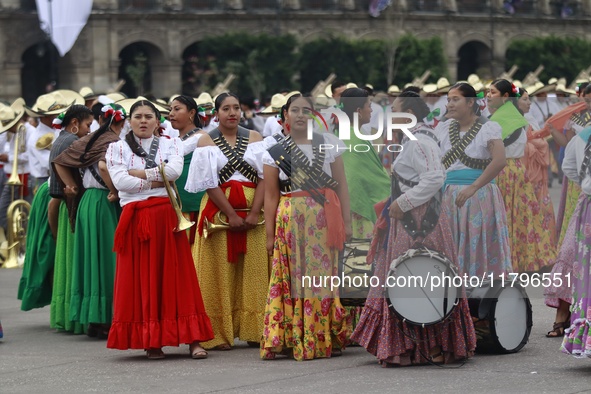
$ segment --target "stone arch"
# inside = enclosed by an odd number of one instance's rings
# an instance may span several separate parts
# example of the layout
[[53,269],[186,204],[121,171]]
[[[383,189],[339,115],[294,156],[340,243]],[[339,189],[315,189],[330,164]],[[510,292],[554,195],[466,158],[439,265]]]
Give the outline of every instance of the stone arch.
[[457,80],[466,80],[469,75],[473,73],[480,75],[487,74],[479,71],[485,67],[490,67],[491,61],[491,51],[489,46],[479,40],[472,40],[470,41],[465,41],[458,49],[457,56],[458,60],[457,67]]
[[155,48],[160,55],[154,61],[159,62],[156,64],[163,64],[165,61],[165,57],[167,54],[166,48],[168,48],[166,37],[160,37],[155,34],[142,31],[143,32],[130,32],[128,35],[121,32],[117,35],[117,44],[115,57],[126,47],[135,43],[142,42],[150,45]]
[[122,46],[118,54],[119,62],[118,78],[122,79],[126,82],[121,91],[131,97],[148,94],[152,92],[161,92],[165,90],[166,76],[166,71],[164,55],[161,49],[152,43],[144,41],[137,41]]

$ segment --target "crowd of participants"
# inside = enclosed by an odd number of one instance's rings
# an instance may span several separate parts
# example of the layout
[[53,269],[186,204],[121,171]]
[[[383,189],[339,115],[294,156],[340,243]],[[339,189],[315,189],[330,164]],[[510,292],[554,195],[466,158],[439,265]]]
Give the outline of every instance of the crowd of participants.
[[[207,358],[210,350],[232,350],[237,339],[259,349],[262,360],[288,356],[298,360],[339,356],[348,344],[361,344],[385,366],[451,362],[470,358],[476,350],[476,335],[465,294],[445,322],[426,327],[410,324],[391,312],[383,288],[371,287],[364,306],[343,306],[337,289],[302,287],[302,276],[338,275],[344,245],[359,238],[371,243],[367,261],[382,280],[388,275],[391,262],[417,245],[417,230],[421,245],[443,253],[461,274],[474,275],[549,272],[555,276],[572,276],[572,281],[545,288],[546,304],[558,311],[549,337],[563,337],[562,350],[575,356],[591,356],[588,313],[589,267],[591,260],[591,86],[583,81],[571,92],[563,80],[523,87],[519,82],[499,79],[486,83],[473,74],[468,80],[451,85],[445,78],[423,86],[390,87],[386,93],[337,81],[316,97],[286,90],[273,95],[264,106],[226,91],[214,97],[177,95],[167,99],[127,98],[119,93],[96,95],[91,89],[59,90],[40,96],[30,108],[21,98],[0,107],[3,173],[0,177],[0,225],[6,233],[11,220],[6,209],[17,196],[31,202],[23,273],[17,294],[23,311],[50,306],[50,328],[105,339],[110,349],[144,349],[149,359],[165,358],[162,347],[188,344],[191,358]],[[403,147],[395,153],[377,149],[364,135],[386,129],[388,120],[404,124],[406,118],[384,119],[389,113],[413,115],[418,121],[410,130],[414,139],[399,131],[378,141]],[[562,198],[556,215],[548,189],[561,174]],[[339,116],[321,116],[330,113],[347,116],[353,129],[349,139],[339,139]],[[4,184],[16,170],[24,186]],[[185,231],[178,228],[182,220],[196,223]],[[316,121],[312,138],[307,134],[311,118]],[[349,149],[366,144],[368,149]]]

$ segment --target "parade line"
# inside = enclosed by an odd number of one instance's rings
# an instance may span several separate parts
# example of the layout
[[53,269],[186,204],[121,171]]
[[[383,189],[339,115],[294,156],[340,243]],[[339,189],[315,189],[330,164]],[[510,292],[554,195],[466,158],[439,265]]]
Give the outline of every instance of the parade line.
[[485,283],[490,284],[490,287],[512,287],[519,286],[526,287],[530,286],[547,288],[551,286],[560,287],[564,285],[571,287],[571,273],[564,275],[560,273],[534,273],[530,275],[526,273],[511,273],[504,275],[499,275],[492,273],[485,274],[481,276],[459,275],[450,275],[443,272],[435,276],[428,272],[426,276],[415,275],[405,276],[387,276],[385,283],[381,283],[380,277],[364,274],[351,277],[343,273],[339,276],[302,276],[302,288],[329,288],[333,291],[342,287],[354,287],[358,288],[379,287],[383,288],[400,287],[429,288],[431,292],[438,288],[464,287],[469,288],[481,287]]

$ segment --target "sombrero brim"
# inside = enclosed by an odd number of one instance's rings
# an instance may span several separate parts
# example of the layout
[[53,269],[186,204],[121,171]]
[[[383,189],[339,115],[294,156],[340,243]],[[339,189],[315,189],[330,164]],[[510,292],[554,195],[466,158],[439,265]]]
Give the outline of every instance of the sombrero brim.
[[8,123],[4,125],[0,125],[0,133],[8,130],[14,126],[15,124],[19,122],[26,113],[25,102],[21,97],[14,101],[10,106],[15,112],[16,114],[15,118]]
[[77,92],[70,90],[65,89],[61,89],[53,92],[54,93],[60,93],[64,98],[66,103],[70,103],[64,107],[57,109],[49,111],[44,111],[40,109],[36,106],[37,103],[30,108],[25,107],[26,112],[33,117],[38,117],[54,115],[58,115],[66,111],[73,105],[85,105],[85,99]]
[[547,93],[552,92],[556,90],[556,84],[552,84],[550,85],[546,85],[537,90],[536,90],[532,92],[528,94],[530,95],[535,95],[541,93]]
[[118,104],[122,106],[129,115],[130,111],[130,110],[133,105],[134,104],[139,101],[148,101],[152,103],[161,114],[167,114],[170,112],[170,108],[168,107],[163,106],[162,104],[151,101],[144,97],[140,96],[141,97],[133,98],[129,98],[117,101],[116,104]]

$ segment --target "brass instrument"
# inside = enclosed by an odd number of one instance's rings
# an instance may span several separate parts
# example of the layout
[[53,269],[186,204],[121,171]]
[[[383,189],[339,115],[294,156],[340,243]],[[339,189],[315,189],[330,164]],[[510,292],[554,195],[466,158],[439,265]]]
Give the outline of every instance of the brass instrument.
[[[203,236],[206,240],[209,235],[213,234],[213,233],[225,230],[229,230],[230,226],[228,222],[223,220],[221,216],[223,211],[219,210],[215,217],[221,224],[214,224],[213,222],[209,222],[206,217],[204,218],[203,229]],[[251,208],[243,208],[241,209],[235,209],[236,212],[250,212]],[[256,225],[262,225],[266,224],[264,219]],[[265,211],[261,210],[261,214]]]
[[[166,191],[177,216],[177,225],[173,231],[178,232],[185,230],[189,228],[195,224],[195,222],[190,221],[185,218],[182,213],[182,202],[180,199],[176,183],[172,182],[172,187],[166,176],[165,171],[165,166],[166,162],[164,162],[159,166],[159,170],[163,180]],[[173,195],[173,187],[176,194]]]
[[35,145],[38,150],[51,150],[52,145],[55,135],[53,132],[48,132],[39,137]]
[[319,81],[311,91],[310,95],[314,98],[315,98],[324,92],[327,86],[331,84],[336,78],[336,74],[332,73],[326,78],[328,79]]
[[[24,258],[26,247],[26,239],[29,215],[31,207],[29,203],[23,199],[23,184],[18,175],[18,154],[23,152],[26,148],[24,134],[26,130],[25,126],[21,124],[15,134],[15,143],[14,158],[11,175],[6,185],[12,187],[12,198],[13,202],[9,205],[7,212],[6,246],[0,249],[0,253],[4,259],[3,268],[16,268],[24,265]],[[21,187],[20,198],[15,201],[14,187]]]

